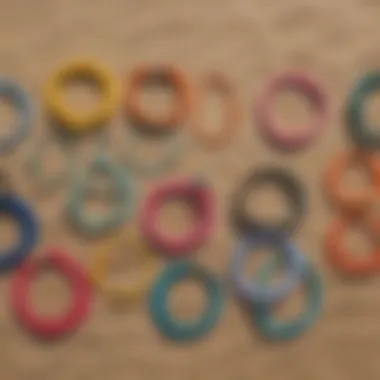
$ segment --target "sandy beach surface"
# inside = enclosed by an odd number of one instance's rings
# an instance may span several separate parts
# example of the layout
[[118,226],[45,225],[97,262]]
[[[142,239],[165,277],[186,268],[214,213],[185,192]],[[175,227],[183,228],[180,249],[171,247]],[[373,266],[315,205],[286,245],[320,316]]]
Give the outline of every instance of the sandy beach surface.
[[[0,378],[11,380],[249,380],[254,379],[277,380],[379,380],[380,323],[379,276],[367,281],[346,281],[334,273],[326,259],[323,244],[325,232],[334,215],[321,192],[321,179],[326,166],[334,155],[350,147],[342,116],[342,108],[354,81],[367,71],[380,66],[380,3],[373,0],[320,1],[226,0],[91,0],[0,1],[0,74],[14,78],[33,98],[37,111],[32,135],[12,155],[0,157],[0,166],[11,173],[12,186],[35,206],[43,226],[41,240],[35,254],[42,254],[44,246],[64,246],[71,255],[87,265],[97,244],[89,242],[75,235],[62,220],[61,215],[68,187],[63,186],[52,194],[43,194],[26,175],[25,163],[36,144],[51,130],[43,112],[42,89],[49,74],[62,63],[76,57],[89,57],[101,61],[115,73],[124,87],[129,74],[137,64],[166,62],[181,66],[196,87],[205,74],[217,70],[227,76],[237,88],[243,106],[243,119],[230,146],[224,150],[212,152],[204,148],[188,133],[186,150],[172,174],[204,175],[215,189],[218,212],[216,229],[210,241],[201,249],[197,260],[222,276],[226,274],[229,258],[236,241],[230,229],[228,209],[231,194],[247,171],[263,164],[278,164],[291,168],[307,188],[309,203],[304,222],[292,239],[323,275],[325,290],[323,311],[320,318],[305,334],[290,342],[277,343],[262,340],[249,320],[229,295],[226,309],[220,321],[208,337],[191,344],[168,342],[159,335],[151,322],[144,302],[132,309],[113,309],[97,293],[90,317],[71,338],[49,344],[36,341],[15,322],[9,306],[9,275],[1,276],[0,284]],[[272,149],[263,139],[253,118],[253,104],[261,88],[270,77],[279,72],[300,69],[309,72],[322,82],[331,100],[331,117],[322,135],[307,150],[285,155]],[[33,288],[33,299],[40,310],[56,312],[69,300],[69,292],[55,276],[44,273]],[[303,98],[286,97],[278,106],[278,110],[289,123],[310,119]],[[109,151],[115,159],[122,160],[126,152],[122,119],[119,114],[109,125]],[[202,299],[197,289],[186,287],[176,297],[176,308],[184,313],[196,310]],[[96,148],[95,140],[89,138],[79,143],[80,159],[77,164],[82,168]],[[302,307],[302,298],[295,295],[282,315],[290,315]],[[51,143],[49,163],[61,162],[64,154]],[[153,180],[137,180],[140,203]],[[276,203],[268,194],[263,194],[263,207],[267,202],[267,212],[276,212]],[[4,224],[0,239],[5,244],[11,233]],[[369,115],[379,122],[380,114],[372,103]],[[365,242],[358,237],[351,246],[363,251]],[[118,277],[126,273],[128,265],[124,260],[119,266]],[[168,210],[168,224],[178,217],[173,210]],[[1,122],[2,132],[10,118]],[[181,126],[190,130],[192,125]]]

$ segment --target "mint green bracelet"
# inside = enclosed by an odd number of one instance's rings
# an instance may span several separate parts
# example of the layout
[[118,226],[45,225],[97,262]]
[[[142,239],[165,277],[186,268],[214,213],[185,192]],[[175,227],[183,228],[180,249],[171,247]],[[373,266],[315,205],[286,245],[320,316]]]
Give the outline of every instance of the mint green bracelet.
[[[106,234],[112,230],[122,225],[127,219],[131,217],[134,207],[135,190],[132,178],[126,173],[124,168],[113,161],[105,152],[97,154],[87,170],[87,173],[82,177],[77,174],[74,176],[67,203],[67,214],[69,220],[74,227],[87,236],[93,236]],[[105,174],[109,176],[110,188],[108,193],[102,192],[102,196],[111,196],[117,198],[117,203],[105,213],[89,213],[84,211],[84,201],[87,194],[97,190],[94,187],[94,176],[98,174]]]

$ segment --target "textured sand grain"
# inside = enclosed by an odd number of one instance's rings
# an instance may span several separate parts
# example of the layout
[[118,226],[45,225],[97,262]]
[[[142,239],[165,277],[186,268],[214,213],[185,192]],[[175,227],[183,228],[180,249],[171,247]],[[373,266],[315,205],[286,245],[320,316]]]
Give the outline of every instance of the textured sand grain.
[[[360,0],[314,1],[286,0],[281,2],[270,0],[107,0],[36,0],[28,2],[19,0],[4,1],[0,1],[0,73],[14,77],[38,100],[46,75],[63,61],[75,55],[86,55],[100,58],[122,78],[136,63],[170,61],[182,66],[195,82],[205,71],[216,68],[226,73],[238,86],[245,105],[245,123],[231,147],[222,153],[208,153],[194,144],[184,158],[180,170],[185,173],[200,172],[208,174],[218,193],[218,202],[221,216],[215,236],[204,250],[200,260],[223,274],[233,242],[229,232],[225,208],[233,186],[248,167],[265,162],[280,162],[293,168],[306,184],[310,195],[310,209],[304,225],[295,238],[299,245],[322,271],[326,286],[326,296],[323,316],[311,331],[296,341],[286,344],[270,344],[259,339],[247,326],[247,322],[232,301],[222,319],[210,338],[185,347],[164,342],[154,330],[143,308],[132,312],[112,312],[98,297],[90,319],[71,340],[49,345],[36,343],[20,330],[11,317],[7,299],[8,278],[0,279],[0,378],[12,380],[125,380],[192,380],[196,379],[221,380],[247,380],[257,378],[268,380],[359,380],[377,380],[380,373],[378,354],[380,346],[380,308],[378,300],[379,279],[361,284],[346,283],[333,274],[324,260],[321,240],[331,215],[320,191],[320,176],[331,155],[347,145],[340,115],[344,98],[354,79],[363,71],[379,65],[380,51],[380,5],[377,1]],[[307,152],[284,156],[271,151],[258,134],[250,114],[252,101],[266,77],[280,70],[299,67],[310,70],[325,80],[332,98],[333,117],[325,134]],[[40,201],[27,186],[21,169],[26,153],[47,126],[40,114],[34,135],[21,149],[0,162],[15,170],[14,183],[27,198],[34,200],[44,223],[43,244],[58,243],[64,245],[77,257],[85,262],[90,253],[83,243],[66,230],[58,219],[63,193]],[[115,130],[121,122],[115,120]]]

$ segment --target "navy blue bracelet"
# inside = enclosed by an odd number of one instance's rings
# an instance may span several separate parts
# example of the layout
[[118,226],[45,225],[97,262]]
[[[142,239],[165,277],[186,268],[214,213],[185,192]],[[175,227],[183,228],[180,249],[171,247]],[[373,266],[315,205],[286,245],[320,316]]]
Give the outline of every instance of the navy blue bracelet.
[[8,215],[19,223],[20,229],[20,237],[18,242],[14,246],[7,250],[0,248],[0,270],[8,270],[14,268],[24,260],[28,254],[30,254],[37,241],[39,229],[38,226],[38,222],[36,216],[32,210],[22,199],[15,195],[7,193],[7,194],[0,193],[0,213]]

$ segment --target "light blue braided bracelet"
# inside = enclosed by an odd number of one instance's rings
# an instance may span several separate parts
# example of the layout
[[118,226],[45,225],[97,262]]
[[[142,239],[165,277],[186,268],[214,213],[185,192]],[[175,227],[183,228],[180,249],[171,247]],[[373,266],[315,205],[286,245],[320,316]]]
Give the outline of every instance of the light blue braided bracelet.
[[[93,236],[105,234],[122,225],[124,221],[131,217],[133,211],[135,191],[133,182],[131,177],[126,173],[124,168],[113,162],[107,154],[103,153],[96,155],[87,172],[83,178],[76,176],[73,181],[69,194],[67,206],[67,215],[72,225],[87,236]],[[104,214],[96,214],[85,212],[84,207],[84,202],[86,195],[96,190],[94,187],[94,176],[99,174],[105,174],[109,176],[110,186],[112,195],[116,197],[117,203]]]

